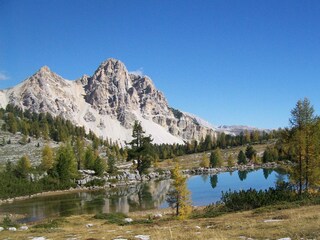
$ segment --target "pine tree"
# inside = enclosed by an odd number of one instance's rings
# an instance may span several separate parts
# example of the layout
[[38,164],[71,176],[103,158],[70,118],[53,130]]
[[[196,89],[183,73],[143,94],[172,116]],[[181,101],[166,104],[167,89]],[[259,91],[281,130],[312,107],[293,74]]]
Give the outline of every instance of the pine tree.
[[246,156],[245,155],[243,151],[241,149],[238,155],[238,159],[237,157],[238,161],[238,164],[246,164],[247,162]]
[[111,154],[109,156],[108,154],[107,167],[107,172],[111,174],[115,173],[116,171],[115,161],[115,157]]
[[76,139],[76,140],[73,147],[74,149],[75,156],[77,161],[77,168],[78,170],[82,169],[84,154],[84,142],[82,138],[78,136]]
[[216,149],[211,153],[210,158],[210,163],[211,167],[215,168],[217,167],[221,167],[223,163],[223,159],[222,157],[221,150],[218,148]]
[[64,183],[71,183],[72,180],[77,177],[77,167],[75,158],[71,144],[67,143],[68,144],[62,145],[60,146],[57,152],[55,161],[56,163],[55,169],[61,182]]
[[188,189],[187,188],[186,182],[187,178],[183,176],[180,172],[180,168],[178,163],[177,162],[172,170],[171,174],[173,181],[173,187],[169,192],[166,199],[170,207],[174,208],[176,211],[176,215],[179,219],[183,219],[187,218],[190,214],[192,210],[190,200],[190,193]]
[[248,159],[253,160],[253,159],[256,155],[256,150],[251,146],[253,145],[248,145],[245,151],[245,154]]
[[106,168],[105,160],[104,160],[99,156],[97,156],[94,163],[94,168],[93,170],[95,171],[95,175],[100,176],[102,176]]
[[84,165],[85,169],[89,169],[93,170],[94,169],[94,165],[95,159],[96,158],[95,154],[93,150],[90,146],[88,146],[85,152],[84,161]]
[[142,128],[141,123],[137,121],[135,121],[132,134],[133,139],[129,144],[131,148],[128,151],[128,159],[126,160],[137,160],[137,169],[141,175],[143,173],[151,166],[151,162],[154,157],[155,157],[155,153],[153,148],[151,144],[152,141],[151,136],[146,136],[144,135],[145,133]]

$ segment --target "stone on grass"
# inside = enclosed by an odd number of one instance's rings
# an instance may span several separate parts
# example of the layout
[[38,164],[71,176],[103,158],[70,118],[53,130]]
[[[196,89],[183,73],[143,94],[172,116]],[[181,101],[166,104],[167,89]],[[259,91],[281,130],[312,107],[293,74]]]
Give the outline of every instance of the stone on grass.
[[278,239],[279,240],[291,240],[291,238],[290,237],[287,237]]
[[24,231],[28,230],[28,226],[21,226],[19,229],[23,231]]
[[158,213],[154,215],[153,218],[155,219],[159,219],[163,217],[164,216],[160,213]]
[[124,221],[126,223],[132,223],[133,221],[133,219],[131,218],[125,218]]
[[150,235],[136,235],[135,238],[141,240],[150,240]]
[[15,231],[18,230],[14,227],[9,227],[8,230],[11,231]]
[[35,237],[30,240],[46,240],[46,238],[44,237]]
[[87,226],[85,227],[89,228],[93,227],[93,224],[89,223],[85,225]]
[[0,227],[0,232],[4,230],[4,228],[2,227]]

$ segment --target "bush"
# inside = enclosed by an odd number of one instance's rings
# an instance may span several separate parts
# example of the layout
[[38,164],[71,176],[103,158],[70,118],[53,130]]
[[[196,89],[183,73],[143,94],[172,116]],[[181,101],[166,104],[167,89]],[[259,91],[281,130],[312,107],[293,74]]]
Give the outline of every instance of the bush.
[[270,188],[267,190],[260,190],[258,191],[254,189],[242,190],[238,192],[234,191],[234,192],[229,191],[229,192],[222,193],[221,201],[224,205],[227,208],[234,211],[243,210],[249,210],[257,208],[264,206],[275,204],[281,202],[291,202],[299,199],[299,196],[293,191],[290,188],[287,184],[282,185],[276,188]]
[[87,187],[98,186],[104,186],[106,182],[104,179],[94,179],[84,185]]
[[128,216],[123,213],[99,213],[94,216],[95,219],[102,219],[106,220],[110,223],[118,224],[122,224],[124,223],[124,219]]
[[18,224],[12,221],[9,217],[9,216],[6,215],[3,219],[0,225],[4,228],[15,227],[17,228],[18,226]]

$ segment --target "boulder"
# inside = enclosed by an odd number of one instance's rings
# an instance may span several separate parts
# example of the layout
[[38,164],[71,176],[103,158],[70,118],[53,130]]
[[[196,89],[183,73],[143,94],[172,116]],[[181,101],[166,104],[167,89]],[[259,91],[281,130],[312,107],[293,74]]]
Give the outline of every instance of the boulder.
[[4,230],[4,228],[2,227],[0,227],[0,232]]
[[126,223],[132,223],[133,221],[133,219],[131,218],[125,218],[124,221]]
[[9,227],[8,230],[11,231],[16,231],[18,230],[14,227]]
[[24,231],[28,230],[28,226],[22,226],[18,229]]
[[160,213],[158,213],[154,215],[153,218],[155,219],[159,219],[163,217],[164,216]]
[[93,224],[89,223],[85,225],[87,226],[85,227],[89,228],[93,227]]
[[150,240],[150,235],[136,235],[135,238],[141,240]]

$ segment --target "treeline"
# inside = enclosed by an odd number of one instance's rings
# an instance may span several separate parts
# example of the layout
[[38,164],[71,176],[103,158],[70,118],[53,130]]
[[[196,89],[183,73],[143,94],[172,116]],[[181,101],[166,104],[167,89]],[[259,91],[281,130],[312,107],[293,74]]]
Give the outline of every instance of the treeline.
[[[14,134],[19,132],[25,136],[30,137],[40,138],[41,137],[46,140],[51,140],[59,142],[75,141],[76,137],[85,138],[93,142],[93,146],[96,150],[100,146],[113,146],[119,144],[110,140],[104,140],[96,136],[92,131],[86,132],[84,126],[77,126],[73,124],[70,120],[66,120],[60,116],[53,117],[50,113],[36,113],[29,110],[22,111],[19,107],[8,104],[6,109],[0,108],[0,119],[4,121],[1,127],[2,131],[8,131]],[[118,151],[120,150],[118,146]]]
[[176,156],[181,156],[187,154],[199,153],[213,150],[218,148],[223,149],[231,147],[241,146],[246,145],[251,145],[265,143],[271,140],[279,137],[280,130],[273,130],[269,132],[263,131],[257,131],[257,130],[250,132],[246,130],[235,136],[223,133],[218,133],[216,138],[210,135],[208,135],[200,140],[201,141],[194,140],[190,142],[186,142],[185,144],[156,144],[154,145],[156,153],[157,153],[160,159],[172,158]]
[[[71,142],[61,144],[59,148],[55,151],[49,145],[45,145],[42,150],[42,156],[41,163],[36,166],[32,166],[29,157],[26,155],[21,157],[15,164],[11,162],[7,162],[4,169],[0,174],[0,198],[7,198],[24,195],[29,195],[34,193],[46,191],[67,189],[76,186],[76,181],[81,177],[78,170],[86,169],[87,170],[93,170],[95,176],[102,176],[106,172],[110,174],[114,174],[118,171],[115,164],[117,160],[117,155],[108,148],[106,150],[106,157],[102,157],[96,149],[95,151],[91,145],[85,146],[83,141],[78,137],[76,141],[71,144]],[[92,185],[102,185],[105,183],[102,179],[99,183],[96,182]]]

